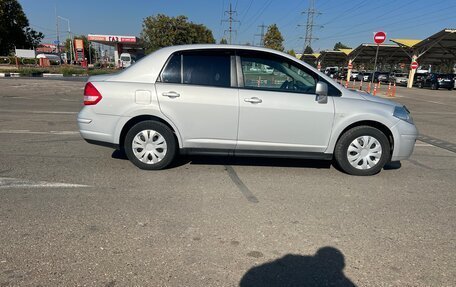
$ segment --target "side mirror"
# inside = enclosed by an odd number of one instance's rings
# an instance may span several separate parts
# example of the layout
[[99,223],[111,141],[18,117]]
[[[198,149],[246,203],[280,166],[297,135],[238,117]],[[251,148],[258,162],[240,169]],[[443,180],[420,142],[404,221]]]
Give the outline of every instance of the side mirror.
[[318,81],[316,85],[316,101],[321,104],[326,104],[328,101],[328,86],[325,82],[321,81]]

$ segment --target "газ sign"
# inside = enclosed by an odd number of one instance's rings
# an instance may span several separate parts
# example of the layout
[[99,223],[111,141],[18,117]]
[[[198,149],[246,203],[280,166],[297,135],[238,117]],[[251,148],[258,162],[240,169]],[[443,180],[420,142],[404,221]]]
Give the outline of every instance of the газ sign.
[[101,42],[105,42],[124,43],[136,43],[138,39],[134,36],[130,36],[110,35],[97,35],[89,34],[88,36],[88,40],[90,41]]

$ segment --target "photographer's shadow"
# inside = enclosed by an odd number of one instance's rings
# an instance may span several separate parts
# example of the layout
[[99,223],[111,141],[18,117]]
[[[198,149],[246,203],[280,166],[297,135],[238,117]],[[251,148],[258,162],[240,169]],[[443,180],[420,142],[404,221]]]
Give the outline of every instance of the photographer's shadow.
[[332,247],[324,247],[319,249],[314,256],[306,256],[289,254],[276,260],[250,269],[243,277],[240,282],[240,287],[273,287],[300,286],[304,287],[311,286],[333,286],[348,287],[357,286],[351,280],[344,275],[343,270],[345,266],[345,262],[343,254],[337,249]]

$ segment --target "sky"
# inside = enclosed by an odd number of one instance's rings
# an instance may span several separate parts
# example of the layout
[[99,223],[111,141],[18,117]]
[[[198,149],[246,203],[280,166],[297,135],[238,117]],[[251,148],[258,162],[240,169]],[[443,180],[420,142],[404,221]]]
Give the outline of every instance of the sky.
[[[46,37],[42,42],[51,43],[56,40],[56,14],[70,20],[71,31],[76,34],[89,34],[140,35],[144,18],[161,13],[170,16],[186,15],[193,23],[203,24],[210,28],[218,43],[222,37],[229,38],[225,32],[228,28],[227,23],[221,21],[228,18],[225,12],[231,3],[233,10],[238,11],[233,17],[240,22],[235,24],[234,28],[237,32],[232,43],[238,44],[253,43],[260,45],[260,25],[277,24],[285,40],[284,45],[286,50],[293,49],[297,52],[302,52],[304,43],[305,26],[308,15],[301,13],[308,8],[309,0],[179,0],[81,0],[77,1],[63,0],[19,0],[33,29],[44,33]],[[314,19],[313,37],[318,38],[312,42],[312,48],[316,51],[332,49],[335,43],[339,41],[351,47],[355,47],[362,43],[372,42],[373,32],[378,31],[386,31],[388,39],[395,38],[423,39],[445,28],[456,28],[456,0],[443,0],[435,1],[439,5],[433,5],[433,1],[425,0],[353,0],[349,1],[335,0],[314,0],[316,9],[320,13]],[[61,37],[66,38],[67,22],[60,20]]]

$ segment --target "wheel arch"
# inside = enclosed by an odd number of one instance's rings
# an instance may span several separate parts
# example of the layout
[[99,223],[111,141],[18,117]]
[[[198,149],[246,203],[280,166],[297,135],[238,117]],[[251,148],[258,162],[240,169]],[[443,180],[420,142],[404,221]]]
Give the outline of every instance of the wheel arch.
[[173,133],[177,142],[179,147],[182,147],[181,142],[180,136],[176,128],[167,121],[157,116],[151,115],[138,115],[134,117],[133,117],[126,122],[123,126],[120,133],[119,138],[119,146],[121,149],[124,147],[124,143],[126,135],[131,128],[132,127],[138,123],[141,122],[149,120],[156,121],[165,124]]
[[369,126],[375,128],[376,128],[386,135],[388,139],[390,146],[390,152],[391,156],[393,154],[394,146],[394,137],[392,132],[387,126],[380,122],[371,120],[361,120],[363,121],[359,121],[352,123],[346,127],[338,134],[337,139],[334,143],[332,150],[334,150],[334,148],[337,144],[344,133],[353,128],[359,126]]

